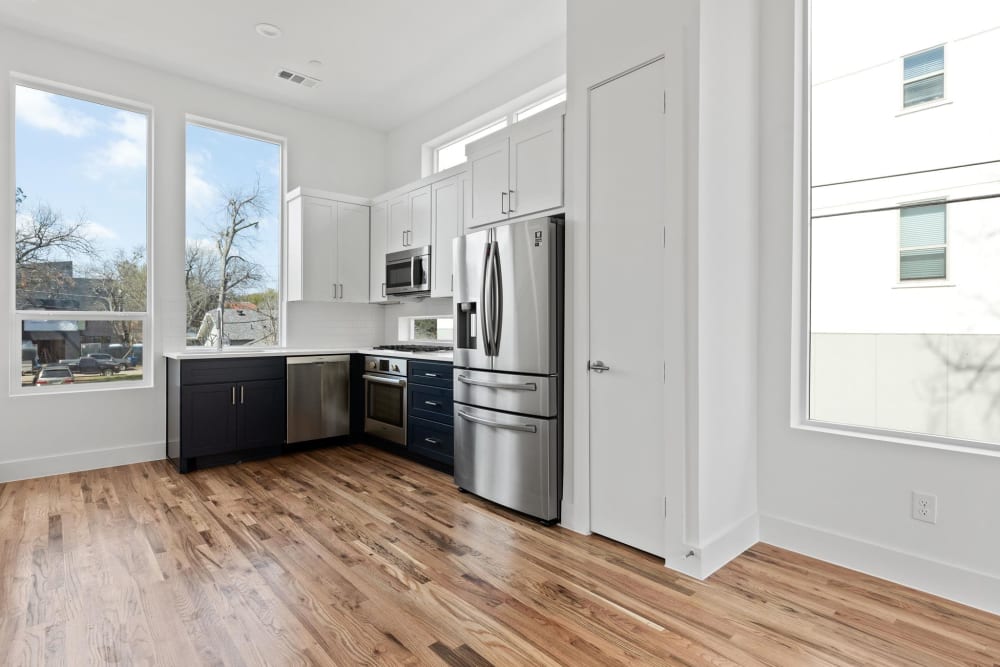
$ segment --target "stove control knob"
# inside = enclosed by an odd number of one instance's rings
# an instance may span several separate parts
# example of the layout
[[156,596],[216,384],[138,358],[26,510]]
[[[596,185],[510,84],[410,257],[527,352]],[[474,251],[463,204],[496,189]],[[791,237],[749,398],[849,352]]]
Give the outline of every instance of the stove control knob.
[[368,362],[368,368],[374,371],[377,367],[377,362],[373,361],[369,361],[371,362]]
[[399,366],[395,364],[392,366],[392,370],[395,372],[399,372],[400,370]]

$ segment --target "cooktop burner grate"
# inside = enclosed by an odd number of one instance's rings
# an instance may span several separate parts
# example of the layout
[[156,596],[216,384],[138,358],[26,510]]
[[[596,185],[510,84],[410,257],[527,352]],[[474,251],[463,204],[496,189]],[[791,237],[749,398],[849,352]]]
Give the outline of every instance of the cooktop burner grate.
[[383,345],[377,346],[373,349],[380,350],[388,350],[410,352],[445,352],[453,350],[452,346],[431,345],[402,344],[394,344],[390,345]]

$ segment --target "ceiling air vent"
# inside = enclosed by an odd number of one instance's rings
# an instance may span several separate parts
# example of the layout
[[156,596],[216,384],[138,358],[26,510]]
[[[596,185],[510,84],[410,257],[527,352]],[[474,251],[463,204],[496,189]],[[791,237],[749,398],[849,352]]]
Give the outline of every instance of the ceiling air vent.
[[320,83],[319,79],[291,71],[286,69],[282,69],[277,72],[276,76],[281,79],[310,88],[315,87]]

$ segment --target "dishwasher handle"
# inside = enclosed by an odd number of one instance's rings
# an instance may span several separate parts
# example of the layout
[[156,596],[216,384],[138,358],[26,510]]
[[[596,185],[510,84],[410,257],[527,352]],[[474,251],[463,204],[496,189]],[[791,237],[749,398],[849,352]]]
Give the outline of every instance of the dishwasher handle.
[[295,365],[322,364],[325,363],[350,362],[350,355],[320,355],[318,356],[304,356],[286,357],[286,365],[290,366]]

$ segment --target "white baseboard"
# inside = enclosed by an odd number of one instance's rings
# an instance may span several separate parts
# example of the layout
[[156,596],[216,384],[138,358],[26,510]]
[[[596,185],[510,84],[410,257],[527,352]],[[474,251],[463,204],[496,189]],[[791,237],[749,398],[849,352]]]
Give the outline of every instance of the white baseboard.
[[665,562],[666,567],[699,579],[705,579],[759,541],[759,525],[758,516],[756,513],[743,519],[701,547],[691,547],[683,553],[668,552]]
[[773,516],[761,515],[760,520],[760,538],[763,542],[871,575],[996,614],[1000,614],[1000,577],[898,550],[882,545]]
[[96,469],[149,461],[164,459],[166,450],[165,443],[161,441],[152,443],[83,451],[7,461],[0,461],[0,483]]

